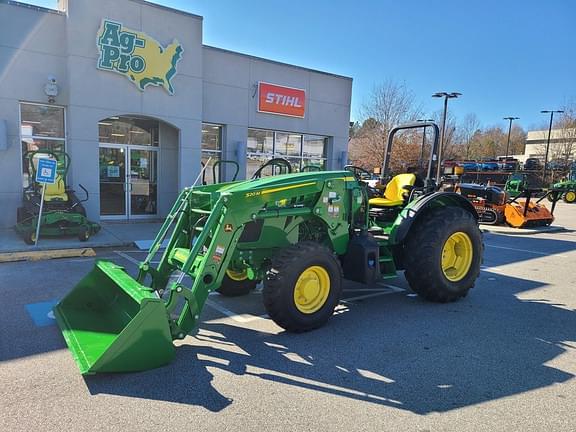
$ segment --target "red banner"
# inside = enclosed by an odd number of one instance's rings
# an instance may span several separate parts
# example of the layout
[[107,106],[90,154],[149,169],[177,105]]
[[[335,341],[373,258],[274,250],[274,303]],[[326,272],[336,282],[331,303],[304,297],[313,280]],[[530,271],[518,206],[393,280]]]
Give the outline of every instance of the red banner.
[[305,114],[305,102],[306,94],[305,90],[271,84],[263,82],[259,82],[259,99],[258,110],[259,112],[304,118]]

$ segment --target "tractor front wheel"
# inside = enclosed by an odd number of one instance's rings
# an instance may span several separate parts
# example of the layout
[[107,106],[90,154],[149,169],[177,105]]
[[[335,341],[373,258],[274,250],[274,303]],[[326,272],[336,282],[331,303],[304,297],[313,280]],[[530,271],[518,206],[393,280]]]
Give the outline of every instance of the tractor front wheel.
[[342,271],[339,262],[333,253],[326,247],[314,242],[302,242],[286,248],[273,258],[271,267],[268,271],[264,283],[263,296],[264,304],[270,317],[281,327],[291,332],[304,332],[320,327],[325,324],[332,315],[340,299],[342,290]]
[[566,203],[572,203],[576,202],[576,191],[569,190],[571,191],[568,191],[564,194],[563,199]]
[[242,272],[238,272],[228,269],[225,274],[220,287],[216,290],[223,296],[228,297],[236,297],[249,294],[257,285],[257,281],[248,279],[246,271]]
[[413,291],[427,300],[441,303],[450,302],[466,296],[479,276],[483,250],[482,236],[474,217],[470,212],[458,207],[444,207],[429,211],[418,220],[409,235],[404,253],[405,259],[405,275]]

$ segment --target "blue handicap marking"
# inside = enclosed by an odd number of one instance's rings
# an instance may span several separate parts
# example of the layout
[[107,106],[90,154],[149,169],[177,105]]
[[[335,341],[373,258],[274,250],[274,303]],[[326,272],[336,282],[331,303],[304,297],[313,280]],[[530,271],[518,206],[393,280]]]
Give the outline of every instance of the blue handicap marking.
[[43,159],[38,159],[37,171],[35,180],[39,183],[43,183],[54,184],[56,176],[57,170],[57,161],[53,159],[41,158]]
[[34,323],[38,327],[43,327],[53,325],[55,324],[55,318],[52,309],[57,304],[59,300],[50,300],[50,301],[28,304],[25,306],[28,312]]

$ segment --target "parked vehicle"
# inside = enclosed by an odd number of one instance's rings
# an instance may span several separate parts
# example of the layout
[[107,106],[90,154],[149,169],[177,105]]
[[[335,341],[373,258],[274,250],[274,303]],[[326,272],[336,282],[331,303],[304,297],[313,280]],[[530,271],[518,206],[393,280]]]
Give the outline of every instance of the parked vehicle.
[[500,168],[498,161],[494,160],[487,160],[480,163],[480,167],[482,171],[498,171]]
[[529,158],[525,161],[524,165],[524,169],[527,170],[538,170],[542,169],[542,165],[540,160],[537,158]]
[[463,168],[465,172],[476,171],[477,171],[480,169],[479,164],[475,161],[464,161],[459,164],[463,167]]
[[500,158],[499,161],[500,169],[506,171],[513,171],[517,170],[520,166],[520,164],[518,160],[514,158]]

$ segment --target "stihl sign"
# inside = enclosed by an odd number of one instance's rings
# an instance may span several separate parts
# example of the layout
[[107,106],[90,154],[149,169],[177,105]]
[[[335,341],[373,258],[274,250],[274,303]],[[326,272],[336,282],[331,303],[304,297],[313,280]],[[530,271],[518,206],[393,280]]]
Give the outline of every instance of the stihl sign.
[[263,82],[259,82],[259,99],[258,110],[259,112],[304,118],[305,114],[305,90],[275,85]]

